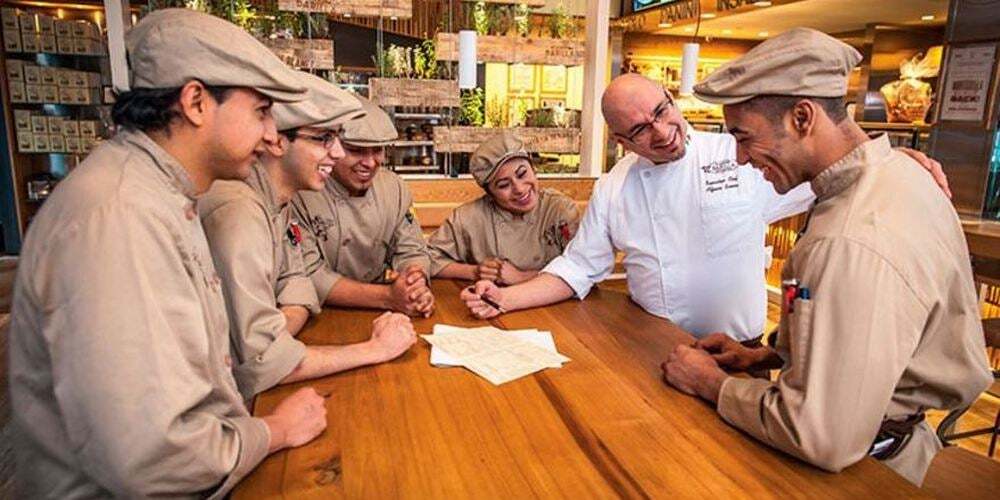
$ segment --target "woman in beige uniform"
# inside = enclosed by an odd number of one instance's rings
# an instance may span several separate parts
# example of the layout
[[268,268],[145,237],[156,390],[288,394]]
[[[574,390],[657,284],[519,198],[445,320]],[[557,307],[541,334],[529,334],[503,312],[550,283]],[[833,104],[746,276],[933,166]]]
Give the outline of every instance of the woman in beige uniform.
[[540,189],[533,165],[522,141],[508,131],[483,143],[470,159],[470,171],[476,181],[485,191],[484,195],[457,208],[430,239],[428,245],[432,259],[431,272],[436,277],[475,280],[488,279],[504,285],[511,285],[531,279],[550,261],[560,255],[575,233],[579,223],[579,212],[572,199],[552,189]]

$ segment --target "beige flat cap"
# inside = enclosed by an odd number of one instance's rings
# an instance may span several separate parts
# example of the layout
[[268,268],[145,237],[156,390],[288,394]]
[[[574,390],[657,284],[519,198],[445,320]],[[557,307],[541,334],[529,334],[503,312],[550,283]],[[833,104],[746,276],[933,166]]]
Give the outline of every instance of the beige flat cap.
[[861,54],[850,46],[824,33],[808,28],[794,28],[759,44],[742,56],[722,66],[694,87],[694,96],[703,101],[725,105],[740,103],[761,95],[816,97],[843,97],[847,92],[847,78],[850,72],[862,59]]
[[155,11],[146,16],[126,34],[125,39],[131,73],[130,83],[132,89],[166,89],[180,87],[192,80],[198,80],[209,86],[245,87],[256,90],[277,102],[293,102],[305,98],[305,89],[295,71],[285,65],[273,53],[244,30],[229,22],[207,14],[187,9],[172,8]]
[[362,109],[365,113],[364,117],[345,123],[341,137],[341,141],[346,144],[358,147],[377,147],[388,146],[398,138],[398,133],[392,120],[384,110],[367,99],[357,96],[353,96],[361,103]]
[[507,161],[514,158],[524,158],[530,160],[530,156],[526,150],[522,141],[509,131],[505,130],[482,143],[472,155],[470,159],[469,170],[476,182],[482,187],[487,186],[499,168]]
[[282,131],[304,127],[327,128],[336,128],[350,120],[364,116],[361,103],[350,93],[341,89],[334,84],[309,73],[299,71],[298,75],[303,84],[308,90],[306,99],[298,102],[290,103],[276,103],[271,109],[278,130]]

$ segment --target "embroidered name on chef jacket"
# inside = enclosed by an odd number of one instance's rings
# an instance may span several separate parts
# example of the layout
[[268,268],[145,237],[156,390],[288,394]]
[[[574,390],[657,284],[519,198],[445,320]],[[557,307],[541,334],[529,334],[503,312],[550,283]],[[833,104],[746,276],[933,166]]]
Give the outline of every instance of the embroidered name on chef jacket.
[[716,161],[700,167],[703,173],[704,184],[703,188],[706,195],[712,196],[713,194],[722,193],[733,190],[738,190],[740,185],[739,179],[738,164],[732,160],[728,159]]

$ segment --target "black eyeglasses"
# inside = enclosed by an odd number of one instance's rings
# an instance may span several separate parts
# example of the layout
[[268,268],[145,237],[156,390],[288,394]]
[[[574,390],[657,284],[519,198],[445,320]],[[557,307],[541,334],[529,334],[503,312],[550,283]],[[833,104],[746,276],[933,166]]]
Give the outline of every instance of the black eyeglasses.
[[614,134],[620,138],[634,143],[641,139],[643,141],[647,139],[650,132],[652,131],[654,124],[661,123],[666,116],[675,108],[675,104],[671,96],[664,89],[664,99],[654,109],[652,113],[653,117],[652,120],[643,122],[632,129],[632,133],[628,135]]
[[301,138],[309,140],[321,145],[326,149],[332,149],[341,135],[339,131],[330,131],[320,135],[314,135],[297,132],[295,136],[297,138]]

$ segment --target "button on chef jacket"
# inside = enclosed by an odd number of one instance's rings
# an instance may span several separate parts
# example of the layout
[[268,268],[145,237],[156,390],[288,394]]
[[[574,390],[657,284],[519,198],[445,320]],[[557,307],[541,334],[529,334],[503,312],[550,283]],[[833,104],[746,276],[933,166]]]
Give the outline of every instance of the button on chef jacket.
[[666,318],[698,337],[720,331],[742,341],[763,334],[766,306],[764,234],[768,223],[806,211],[815,197],[807,183],[781,196],[757,169],[736,162],[736,141],[732,135],[697,131],[689,127],[686,156],[673,162],[657,165],[631,152],[619,161],[610,172],[598,179],[580,229],[563,254],[543,270],[564,280],[582,300],[594,284],[605,279],[613,270],[615,250],[623,251],[628,288],[632,299],[651,314]]

